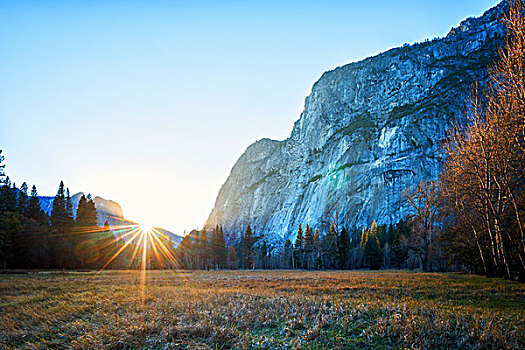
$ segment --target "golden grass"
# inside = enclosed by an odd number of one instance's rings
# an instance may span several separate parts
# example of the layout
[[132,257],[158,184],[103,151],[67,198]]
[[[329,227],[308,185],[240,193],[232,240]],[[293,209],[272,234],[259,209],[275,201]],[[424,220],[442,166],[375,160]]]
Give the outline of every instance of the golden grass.
[[315,349],[409,348],[434,349],[468,348],[477,349],[525,349],[525,284],[461,274],[427,274],[402,271],[360,272],[242,271],[205,272],[161,271],[147,271],[145,285],[140,271],[107,271],[97,275],[90,273],[42,273],[30,275],[0,275],[0,348],[17,349],[79,348],[84,349],[104,348],[113,349],[219,349],[223,348],[288,349],[298,348]]

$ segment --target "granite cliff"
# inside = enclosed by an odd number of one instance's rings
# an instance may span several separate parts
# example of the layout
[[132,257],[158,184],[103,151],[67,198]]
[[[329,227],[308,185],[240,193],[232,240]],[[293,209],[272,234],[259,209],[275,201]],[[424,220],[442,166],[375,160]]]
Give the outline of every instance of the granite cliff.
[[305,106],[288,139],[281,141],[262,139],[249,146],[243,155],[239,158],[221,189],[206,224],[210,226],[221,224],[231,240],[235,240],[249,223],[257,232],[276,242],[289,238],[293,240],[299,224],[308,225],[325,230],[336,214],[341,223],[350,226],[369,226],[374,219],[380,223],[397,222],[409,213],[409,208],[401,193],[406,187],[438,176],[444,157],[441,149],[451,123],[461,122],[466,100],[474,82],[483,85],[487,76],[487,65],[495,59],[505,33],[504,28],[499,19],[508,6],[504,1],[480,17],[467,19],[442,38],[393,49],[381,54],[325,72],[315,84],[305,102]]

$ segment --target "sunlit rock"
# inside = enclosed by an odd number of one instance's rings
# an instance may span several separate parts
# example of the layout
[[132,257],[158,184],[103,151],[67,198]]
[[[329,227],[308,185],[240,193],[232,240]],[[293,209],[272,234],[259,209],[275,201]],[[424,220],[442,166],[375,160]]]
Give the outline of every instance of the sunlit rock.
[[331,221],[338,217],[339,223],[352,227],[370,226],[373,220],[382,223],[396,222],[410,213],[401,193],[406,187],[438,176],[444,159],[442,146],[447,136],[447,130],[455,122],[462,123],[466,99],[473,83],[478,82],[481,86],[486,81],[488,64],[493,61],[504,34],[503,25],[497,22],[507,4],[502,3],[479,18],[469,18],[443,38],[394,49],[376,56],[326,72],[314,85],[310,94],[306,99],[304,109],[289,138],[283,141],[264,139],[253,143],[238,160],[220,191],[206,224],[210,226],[220,224],[233,240],[250,224],[259,233],[276,242],[294,237],[299,224],[312,226],[326,231]]

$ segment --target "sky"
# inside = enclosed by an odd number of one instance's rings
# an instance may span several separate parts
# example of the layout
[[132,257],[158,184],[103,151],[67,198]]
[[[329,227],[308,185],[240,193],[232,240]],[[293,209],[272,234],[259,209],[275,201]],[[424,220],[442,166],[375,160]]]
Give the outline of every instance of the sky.
[[1,0],[0,5],[0,148],[5,156],[6,172],[16,183],[36,184],[40,195],[54,196],[62,179],[73,194],[80,191],[116,201],[122,206],[126,219],[167,229],[179,234],[202,226],[211,210],[219,190],[237,159],[252,142],[265,137],[281,140],[288,137],[314,82],[326,71],[405,44],[445,35],[468,16],[478,16],[499,2],[492,0],[463,0],[271,1],[163,1],[113,0],[87,1]]

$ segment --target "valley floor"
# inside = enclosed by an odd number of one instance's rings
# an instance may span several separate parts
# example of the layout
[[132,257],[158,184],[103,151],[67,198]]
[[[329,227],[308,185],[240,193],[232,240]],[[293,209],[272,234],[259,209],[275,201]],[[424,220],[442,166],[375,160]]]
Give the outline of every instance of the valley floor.
[[0,348],[13,349],[105,348],[110,349],[199,349],[234,348],[277,349],[348,349],[417,348],[435,349],[470,348],[525,349],[525,284],[461,274],[428,274],[403,271],[358,272],[248,271],[193,272],[183,271],[106,271],[99,274],[72,272],[57,273],[9,274],[0,275]]

